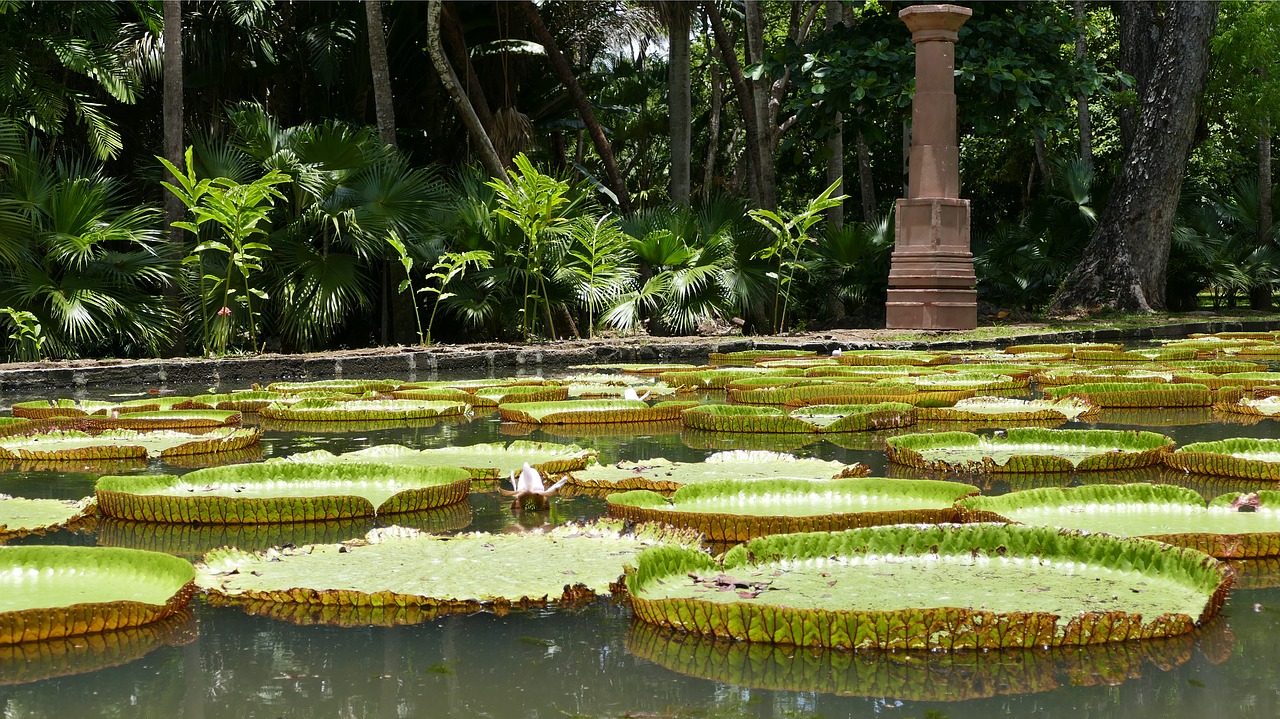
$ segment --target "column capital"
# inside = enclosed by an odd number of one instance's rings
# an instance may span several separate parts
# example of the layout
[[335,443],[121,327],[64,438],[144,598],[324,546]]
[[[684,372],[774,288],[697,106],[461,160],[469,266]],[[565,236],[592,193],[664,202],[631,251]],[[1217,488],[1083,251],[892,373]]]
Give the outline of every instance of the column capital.
[[916,44],[931,41],[941,41],[955,43],[958,38],[958,31],[972,15],[972,9],[961,6],[946,4],[936,5],[912,5],[901,10],[898,15],[912,33],[912,42]]

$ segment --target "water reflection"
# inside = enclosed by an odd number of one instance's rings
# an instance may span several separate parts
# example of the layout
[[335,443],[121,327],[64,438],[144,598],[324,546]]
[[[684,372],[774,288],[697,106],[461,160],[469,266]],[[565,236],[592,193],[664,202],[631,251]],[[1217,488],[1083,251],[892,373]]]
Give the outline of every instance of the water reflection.
[[162,646],[180,646],[193,642],[199,631],[194,616],[189,610],[184,610],[165,620],[137,627],[37,642],[27,642],[15,645],[0,645],[0,686],[23,684],[53,678],[95,672],[105,668],[128,664]]

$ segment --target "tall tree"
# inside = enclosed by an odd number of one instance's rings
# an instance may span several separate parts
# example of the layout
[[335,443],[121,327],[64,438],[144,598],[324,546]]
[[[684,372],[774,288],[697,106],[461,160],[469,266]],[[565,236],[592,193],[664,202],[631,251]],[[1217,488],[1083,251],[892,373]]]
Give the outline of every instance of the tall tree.
[[760,191],[762,184],[758,149],[762,143],[753,96],[737,56],[736,48],[714,0],[707,0],[705,7],[721,59],[729,73],[735,91],[735,95],[743,116],[747,149],[743,154],[748,168],[749,192],[753,204],[758,207],[763,206]]
[[428,8],[428,26],[427,37],[428,51],[439,76],[458,109],[464,123],[480,157],[481,163],[485,169],[492,177],[507,181],[507,174],[495,150],[492,142],[459,82],[441,45],[440,35],[443,0],[430,0]]
[[382,0],[365,0],[366,20],[369,58],[375,99],[376,121],[380,138],[385,144],[396,146],[396,125],[382,11]]
[[566,59],[559,49],[541,17],[537,7],[531,0],[524,0],[520,6],[535,36],[542,45],[549,61],[573,100],[582,121],[605,168],[609,186],[622,212],[628,212],[631,208],[630,198],[618,168],[612,148],[587,98]]
[[671,166],[670,173],[670,199],[679,206],[688,206],[691,187],[692,122],[691,77],[691,52],[690,31],[692,6],[687,3],[668,0],[655,4],[659,15],[668,30],[669,46],[668,75]]
[[[163,96],[164,156],[174,167],[182,165],[184,152],[183,66],[182,55],[182,13],[181,0],[163,0]],[[164,211],[170,256],[179,263],[185,255],[184,231],[174,224],[184,219],[185,207],[180,198],[173,193],[166,193]],[[167,355],[180,356],[186,353],[184,332],[173,332],[164,351]],[[178,283],[169,283],[165,288],[165,299],[171,310],[178,313],[180,298]],[[165,168],[164,179],[171,184],[177,185],[177,179]]]
[[[833,194],[839,196],[844,195],[844,169],[843,114],[838,110],[833,117],[827,142],[828,155],[826,173],[826,182],[828,186],[838,183]],[[825,27],[828,33],[834,34],[840,32],[839,28],[844,28],[843,19],[843,0],[825,0]],[[833,229],[838,230],[844,226],[844,208],[842,202],[827,209],[827,221]],[[860,143],[859,150],[865,146]]]
[[1068,276],[1050,304],[1050,311],[1060,314],[1107,309],[1149,312],[1165,308],[1166,271],[1176,210],[1197,120],[1197,104],[1204,87],[1210,59],[1209,45],[1218,13],[1218,3],[1200,0],[1167,4],[1161,14],[1158,2],[1125,3],[1121,6],[1144,5],[1142,10],[1121,12],[1122,37],[1136,31],[1123,25],[1138,18],[1158,19],[1159,41],[1152,52],[1145,86],[1139,76],[1141,111],[1107,205],[1080,263]]
[[[1078,90],[1076,94],[1080,155],[1088,167],[1092,168],[1093,160],[1091,119],[1088,96],[1083,90]],[[1078,64],[1083,64],[1088,58],[1087,48],[1088,28],[1086,13],[1083,0],[1073,0],[1073,13],[1076,24],[1075,59]]]

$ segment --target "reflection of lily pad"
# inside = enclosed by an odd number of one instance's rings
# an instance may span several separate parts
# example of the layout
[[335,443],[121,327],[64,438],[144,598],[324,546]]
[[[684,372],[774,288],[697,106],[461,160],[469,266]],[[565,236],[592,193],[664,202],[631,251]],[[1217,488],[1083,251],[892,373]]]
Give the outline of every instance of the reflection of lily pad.
[[722,451],[701,462],[674,462],[661,458],[633,462],[626,461],[608,465],[593,465],[584,469],[570,472],[569,485],[614,490],[644,489],[658,491],[673,491],[687,485],[733,479],[742,480],[777,478],[830,479],[866,476],[868,469],[861,464],[846,465],[839,462],[797,457],[775,451]]
[[321,399],[311,399],[288,405],[274,404],[261,409],[260,414],[266,419],[299,422],[342,422],[428,419],[466,414],[469,404],[445,401],[377,400],[337,401]]
[[1231,640],[1225,619],[1218,619],[1196,633],[1140,642],[1119,642],[1096,645],[1005,649],[979,652],[913,652],[849,651],[733,641],[717,637],[679,632],[639,622],[631,624],[626,640],[627,652],[675,672],[722,684],[775,691],[818,693],[907,701],[953,702],[990,697],[1030,694],[1077,686],[1113,686],[1157,671],[1166,671],[1191,661],[1198,639],[1210,632]]
[[1228,563],[1235,577],[1233,587],[1240,590],[1269,589],[1280,588],[1280,558],[1273,557],[1242,560],[1233,560]]
[[972,497],[961,500],[957,505],[965,521],[1009,521],[1024,524],[1146,538],[1198,550],[1219,558],[1247,558],[1280,555],[1280,492],[1263,492],[1253,495],[1255,504],[1243,506],[1252,511],[1241,511],[1231,503],[1243,495],[1224,495],[1208,504],[1193,490],[1164,485],[1128,484],[1124,485],[1089,485],[1065,489],[1039,489],[993,497]]
[[[248,551],[258,551],[286,545],[329,544],[360,538],[376,527],[373,517],[357,517],[336,520],[266,524],[184,524],[141,522],[104,518],[98,522],[95,534],[98,545],[158,551],[191,559],[199,559],[207,552],[220,547],[232,547]],[[464,529],[473,521],[472,509],[466,501],[439,508],[418,512],[396,514],[388,519],[398,525],[429,532],[439,533]]]
[[383,464],[266,462],[257,464],[235,465],[198,470],[181,476],[132,476],[99,478],[95,488],[100,510],[107,516],[133,521],[193,523],[270,523],[326,520],[432,509],[464,501],[471,487],[468,471],[455,467],[390,466]]
[[482,479],[503,478],[529,464],[544,474],[557,474],[584,468],[595,456],[595,451],[574,445],[521,441],[508,443],[490,443],[462,446],[451,446],[434,449],[416,450],[399,445],[380,445],[339,455],[320,450],[292,456],[282,461],[327,464],[348,462],[420,467],[460,467],[468,471],[473,478]]
[[484,609],[502,610],[582,601],[613,592],[625,567],[642,549],[669,540],[688,545],[695,539],[691,535],[655,528],[638,528],[635,534],[620,534],[622,522],[601,522],[587,526],[565,525],[549,531],[495,535],[478,533],[445,538],[396,527],[370,532],[365,539],[334,545],[318,545],[256,553],[227,549],[211,551],[199,569],[199,584],[214,595],[233,600],[257,600],[286,603],[364,606],[390,605],[431,607],[441,612],[472,612]]
[[1054,401],[1046,400],[1025,400],[1001,397],[984,397],[964,398],[951,407],[941,408],[926,407],[918,409],[918,420],[930,420],[966,422],[991,422],[1058,421],[1088,419],[1098,412],[1097,408],[1087,402],[1075,399]]
[[0,547],[0,645],[43,640],[136,626],[164,619],[185,607],[194,589],[192,566],[184,560],[159,553],[113,548],[57,546]]
[[73,637],[0,646],[0,685],[15,685],[94,672],[111,667],[128,664],[163,646],[185,646],[198,637],[198,626],[192,613],[185,608],[165,619],[140,626]]
[[722,562],[684,548],[662,547],[644,551],[626,581],[637,619],[660,626],[741,640],[807,646],[895,649],[983,649],[1084,644],[1183,635],[1219,612],[1231,581],[1225,566],[1199,552],[1153,542],[1014,525],[877,526],[843,532],[776,535],[760,538],[726,552]]
[[41,534],[49,530],[71,526],[96,514],[96,508],[91,497],[76,501],[68,500],[15,498],[0,493],[0,541],[32,534]]
[[168,457],[238,451],[258,445],[261,435],[260,430],[220,428],[211,432],[198,434],[167,430],[140,431],[134,430],[109,430],[95,434],[73,431],[55,431],[0,439],[0,458],[19,459],[27,461],[94,460],[141,458],[152,456]]
[[956,500],[978,492],[978,488],[954,482],[863,478],[822,481],[789,479],[726,480],[685,485],[668,498],[649,490],[629,491],[607,497],[609,515],[633,521],[656,522],[693,529],[712,541],[739,542],[770,534],[829,531],[890,524],[955,522],[959,516],[953,506]]
[[[724,433],[686,428],[680,433],[682,444],[693,449],[720,451],[751,451],[790,452],[812,444],[819,439],[818,435],[810,433],[804,434]],[[830,435],[834,437],[859,436],[860,433],[848,435]]]
[[1157,433],[1113,430],[1063,430],[1036,428],[1014,428],[999,434],[984,436],[967,432],[950,432],[905,435],[887,440],[886,451],[889,461],[937,471],[988,472],[1059,472],[1128,469],[1158,464],[1163,456],[1173,449],[1174,441]]
[[1165,456],[1164,461],[1168,466],[1191,473],[1271,481],[1280,481],[1280,439],[1233,438],[1224,440],[1188,444]]
[[534,424],[577,424],[651,422],[678,419],[683,410],[696,406],[698,402],[660,402],[652,406],[643,401],[635,400],[571,400],[559,402],[540,402],[503,404],[499,409],[502,420]]

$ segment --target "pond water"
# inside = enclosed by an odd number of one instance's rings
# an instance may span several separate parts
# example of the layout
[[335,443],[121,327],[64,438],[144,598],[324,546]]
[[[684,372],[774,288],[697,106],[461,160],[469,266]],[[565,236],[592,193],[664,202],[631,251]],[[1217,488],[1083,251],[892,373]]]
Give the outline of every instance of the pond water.
[[[628,608],[603,601],[578,609],[456,616],[395,627],[305,625],[194,601],[192,617],[126,635],[23,650],[0,647],[0,715],[3,719],[105,717],[534,717],[847,717],[877,715],[917,719],[1015,717],[1280,717],[1280,562],[1248,564],[1221,617],[1187,638],[1066,650],[945,653],[854,653],[726,643],[632,627]],[[593,446],[605,462],[656,457],[696,462],[714,451],[742,446],[870,465],[875,476],[925,476],[885,465],[883,438],[924,428],[844,436],[831,441],[787,436],[768,438],[681,432],[678,427],[608,428],[596,435],[570,428],[564,435],[503,425],[494,412],[463,423],[441,422],[409,427],[363,427],[338,430],[267,426],[260,456],[277,457],[320,448],[338,453],[389,442],[424,449],[521,438]],[[363,535],[374,523],[350,520],[284,531],[173,530],[103,521],[93,533],[59,532],[16,543],[105,544],[161,549],[192,558],[215,546],[339,541]],[[515,514],[498,494],[474,492],[467,511],[414,520],[426,529],[501,531],[599,516],[605,502],[593,497],[559,497],[548,511]],[[1096,427],[1148,429],[1170,435],[1180,444],[1239,436],[1277,436],[1271,420],[1251,425],[1217,423],[1210,411],[1183,411],[1104,414]],[[92,494],[93,473],[0,466],[0,494],[75,499]],[[1091,473],[1074,477],[979,481],[988,494],[1026,485],[1159,479],[1159,473],[1138,476]],[[148,466],[115,467],[112,473],[188,471],[154,462]],[[1222,482],[1187,485],[1209,495],[1245,488]],[[38,680],[41,667],[61,664],[78,674]],[[4,404],[29,398],[0,396]]]

